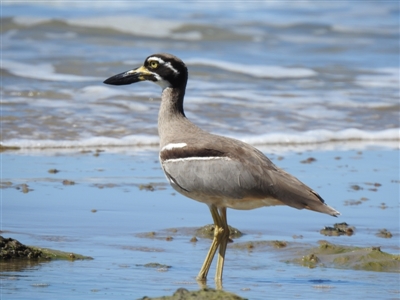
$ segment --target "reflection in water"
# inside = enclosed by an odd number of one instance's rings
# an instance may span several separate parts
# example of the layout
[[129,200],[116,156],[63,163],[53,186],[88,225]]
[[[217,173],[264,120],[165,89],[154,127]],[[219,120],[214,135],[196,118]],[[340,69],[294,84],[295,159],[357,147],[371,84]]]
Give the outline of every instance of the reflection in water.
[[35,270],[39,269],[39,266],[44,263],[49,262],[49,261],[30,260],[28,259],[11,259],[4,261],[0,261],[0,272],[1,272],[0,276],[5,276],[7,275],[2,273],[5,272],[18,272],[23,271],[27,269],[31,270]]

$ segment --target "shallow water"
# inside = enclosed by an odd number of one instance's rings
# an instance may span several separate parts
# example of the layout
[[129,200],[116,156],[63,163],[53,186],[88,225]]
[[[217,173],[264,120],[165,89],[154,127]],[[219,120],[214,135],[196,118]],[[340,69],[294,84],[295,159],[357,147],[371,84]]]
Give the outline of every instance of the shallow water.
[[[2,190],[2,217],[1,228],[3,236],[15,238],[25,244],[79,253],[93,257],[92,261],[53,261],[11,271],[2,270],[2,296],[6,299],[108,299],[112,297],[127,299],[172,294],[179,286],[196,291],[199,287],[195,279],[211,241],[199,238],[197,243],[190,242],[195,228],[211,223],[211,217],[206,206],[178,195],[167,184],[158,162],[156,149],[140,150],[117,148],[105,148],[97,157],[95,150],[83,153],[78,150],[60,151],[22,151],[2,153],[2,184],[9,182]],[[277,240],[316,246],[319,240],[326,240],[332,243],[364,247],[381,246],[382,251],[396,254],[400,253],[399,204],[399,153],[398,149],[368,147],[362,151],[358,150],[305,151],[301,152],[281,151],[276,154],[265,152],[276,164],[290,172],[318,191],[328,203],[343,214],[337,219],[326,215],[284,207],[265,208],[249,211],[228,210],[228,222],[246,234],[235,242]],[[397,299],[400,292],[398,273],[360,271],[319,267],[312,269],[286,263],[280,250],[257,251],[237,250],[228,245],[223,284],[224,289],[250,299],[283,298],[318,299],[325,296],[331,299],[349,298],[358,299]],[[354,236],[329,237],[320,235],[319,230],[336,222],[346,222],[356,228]],[[375,234],[384,227],[394,235],[389,239],[379,238]],[[142,265],[153,262],[168,265],[168,269],[147,268]],[[139,188],[150,183],[155,187],[154,192]],[[349,201],[368,198],[358,205],[348,205]],[[207,284],[214,287],[212,266]],[[27,183],[29,190],[26,194],[17,187]],[[65,179],[75,181],[75,185],[62,185]],[[310,164],[301,163],[309,157],[317,159]],[[155,232],[157,238],[146,238],[148,232]],[[59,173],[48,173],[55,168]],[[172,241],[165,240],[172,235]]]

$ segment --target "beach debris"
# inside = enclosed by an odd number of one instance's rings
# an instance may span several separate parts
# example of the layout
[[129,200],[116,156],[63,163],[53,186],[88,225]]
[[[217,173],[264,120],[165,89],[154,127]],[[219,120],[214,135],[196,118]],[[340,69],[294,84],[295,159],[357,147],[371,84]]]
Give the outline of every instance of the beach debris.
[[359,205],[366,201],[370,200],[369,199],[365,197],[362,197],[358,200],[352,200],[354,199],[349,200],[345,200],[344,203],[345,206]]
[[118,186],[117,184],[111,183],[106,183],[102,184],[98,183],[99,184],[94,184],[94,186],[100,189],[107,188],[113,188]]
[[335,223],[333,227],[325,226],[322,230],[321,228],[320,233],[326,236],[338,236],[345,235],[350,236],[354,234],[355,228],[350,226],[345,222],[341,222],[343,223]]
[[151,184],[140,184],[139,187],[140,190],[155,191],[155,189],[153,185]]
[[359,205],[363,203],[361,200],[345,200],[344,205],[346,206],[350,206]]
[[7,188],[12,186],[13,184],[12,182],[8,181],[4,181],[0,182],[0,188]]
[[306,159],[301,161],[300,162],[304,164],[309,164],[316,161],[316,159],[312,157],[310,157]]
[[71,180],[63,180],[62,183],[64,185],[75,185],[75,182]]
[[272,242],[274,247],[277,248],[283,248],[287,246],[287,242],[283,241],[280,241],[276,240]]
[[383,201],[379,207],[382,209],[387,209],[388,207]]
[[379,183],[378,183],[366,182],[365,184],[370,186],[379,187],[383,185]]
[[358,185],[351,185],[351,189],[355,190],[356,191],[364,189]]
[[293,235],[292,238],[295,239],[303,239],[303,235]]
[[32,191],[27,184],[20,184],[22,185],[18,185],[16,188],[17,190],[21,190],[22,193],[27,193],[31,191]]
[[156,190],[165,190],[167,184],[164,182],[157,182],[153,183],[151,182],[147,184],[138,184],[140,185],[135,184],[137,187],[138,185],[139,190],[151,191],[152,192]]
[[393,236],[391,232],[386,229],[382,229],[376,234],[378,237],[385,238],[392,238],[392,236]]
[[143,265],[139,264],[138,264],[135,266],[139,266],[147,268],[153,268],[157,270],[159,272],[167,272],[170,267],[171,269],[171,266],[154,262],[150,263],[148,263]]

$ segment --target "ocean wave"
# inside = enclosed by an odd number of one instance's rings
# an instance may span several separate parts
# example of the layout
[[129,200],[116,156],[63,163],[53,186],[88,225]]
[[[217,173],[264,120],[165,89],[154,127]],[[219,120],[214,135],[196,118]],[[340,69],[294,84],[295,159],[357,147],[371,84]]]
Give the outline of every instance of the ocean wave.
[[399,68],[380,68],[373,70],[373,74],[365,75],[361,75],[357,77],[356,84],[365,87],[393,88],[398,91],[399,86],[400,70]]
[[[158,19],[156,20],[152,18],[139,16],[103,16],[99,17],[92,17],[68,19],[58,19],[71,26],[101,29],[109,29],[124,33],[140,36],[156,38],[170,38],[180,40],[200,40],[203,38],[203,34],[199,30],[194,30],[179,32],[179,30],[186,24],[181,21],[162,19]],[[50,24],[56,20],[49,18],[27,16],[29,17],[14,17],[13,20],[15,24],[25,26],[32,26],[44,24],[52,25]]]
[[[347,129],[339,131],[321,130],[314,130],[301,133],[276,133],[254,136],[232,136],[232,137],[246,142],[253,145],[307,145],[320,144],[334,142],[345,142],[360,141],[373,142],[377,145],[388,142],[395,142],[398,148],[400,139],[400,127],[393,129],[388,129],[380,131],[365,131],[358,129]],[[109,147],[138,146],[157,146],[159,142],[158,136],[142,135],[130,135],[122,138],[102,137],[92,137],[79,140],[40,140],[14,139],[3,141],[2,146],[7,147],[16,147],[24,149],[72,148]]]
[[188,59],[184,62],[189,65],[204,65],[214,67],[228,71],[238,73],[245,74],[253,77],[262,78],[299,78],[312,77],[317,75],[317,72],[313,70],[305,68],[293,68],[277,66],[255,65],[249,65],[227,62],[218,60],[206,59]]
[[274,133],[250,137],[244,137],[240,139],[253,145],[274,144],[318,144],[318,143],[356,141],[373,141],[377,142],[382,141],[400,141],[400,128],[388,129],[380,131],[367,131],[351,128],[337,131],[333,131],[321,129],[322,130],[312,130],[302,133],[285,133],[287,134]]
[[103,79],[98,77],[83,76],[68,74],[64,74],[56,73],[53,65],[49,64],[28,64],[14,61],[10,60],[2,60],[2,64],[1,68],[6,70],[10,73],[16,76],[20,76],[20,77],[37,79],[51,81],[75,82],[94,81],[99,81]]
[[7,141],[2,142],[1,145],[5,147],[15,147],[25,149],[36,149],[59,148],[76,148],[107,147],[134,146],[153,146],[158,145],[159,141],[158,136],[138,135],[130,135],[122,138],[102,137],[92,137],[86,138],[79,140],[40,140],[18,139],[11,139]]

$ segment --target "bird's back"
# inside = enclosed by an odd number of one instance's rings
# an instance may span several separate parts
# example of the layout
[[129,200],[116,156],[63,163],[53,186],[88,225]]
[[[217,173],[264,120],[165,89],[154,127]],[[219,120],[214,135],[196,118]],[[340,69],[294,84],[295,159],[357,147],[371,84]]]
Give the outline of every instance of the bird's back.
[[164,144],[160,152],[160,158],[162,166],[167,177],[174,188],[181,193],[195,200],[220,207],[227,207],[235,209],[251,209],[264,206],[279,205],[287,205],[300,209],[304,208],[332,215],[338,215],[337,211],[327,206],[317,193],[293,176],[274,165],[264,154],[252,146],[241,141],[208,133],[196,127],[193,133],[175,137]]

